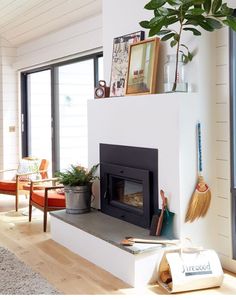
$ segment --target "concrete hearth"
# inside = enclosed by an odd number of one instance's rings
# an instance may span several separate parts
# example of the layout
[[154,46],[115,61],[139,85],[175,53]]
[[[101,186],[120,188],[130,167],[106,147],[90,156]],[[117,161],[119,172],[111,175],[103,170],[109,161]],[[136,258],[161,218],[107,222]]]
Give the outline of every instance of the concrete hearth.
[[136,244],[130,247],[120,245],[120,242],[124,237],[129,236],[148,239],[152,238],[159,239],[156,237],[150,237],[148,230],[123,221],[104,214],[96,210],[86,214],[76,215],[67,214],[65,210],[61,211],[51,212],[51,229],[52,239],[88,260],[109,272],[132,286],[139,286],[154,282],[157,278],[156,267],[165,248],[159,245],[147,244]]

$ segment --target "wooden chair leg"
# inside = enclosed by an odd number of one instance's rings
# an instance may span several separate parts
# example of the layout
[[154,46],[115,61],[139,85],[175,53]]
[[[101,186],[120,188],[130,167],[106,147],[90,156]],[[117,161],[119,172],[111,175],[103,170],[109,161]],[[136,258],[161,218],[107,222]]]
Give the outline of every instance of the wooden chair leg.
[[17,213],[18,210],[18,201],[19,199],[18,192],[16,192],[15,203],[15,207]]
[[47,210],[44,210],[44,215],[43,226],[44,232],[46,232],[47,226]]
[[32,216],[32,206],[30,202],[29,204],[29,222],[31,222]]

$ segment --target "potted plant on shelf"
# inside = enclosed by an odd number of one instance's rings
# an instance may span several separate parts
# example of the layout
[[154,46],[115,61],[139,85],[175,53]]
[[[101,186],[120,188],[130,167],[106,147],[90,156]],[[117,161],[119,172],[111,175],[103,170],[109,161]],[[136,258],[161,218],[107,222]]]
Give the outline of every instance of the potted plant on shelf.
[[87,169],[81,166],[71,165],[70,169],[64,171],[60,171],[55,174],[58,178],[59,182],[64,185],[64,189],[66,201],[66,212],[72,214],[79,214],[89,212],[91,207],[92,187],[93,182],[99,177],[95,175],[98,167],[98,164],[91,167],[91,169]]
[[[155,35],[162,36],[161,40],[164,41],[170,40],[170,46],[175,47],[176,45],[175,71],[173,86],[171,90],[176,92],[178,76],[178,64],[180,55],[181,55],[185,64],[193,59],[193,54],[186,45],[181,42],[182,34],[185,32],[189,32],[196,36],[200,36],[201,34],[197,27],[205,30],[211,32],[221,28],[225,25],[236,31],[236,24],[235,9],[228,7],[226,3],[222,3],[222,0],[151,0],[143,7],[148,10],[153,10],[154,17],[149,20],[141,21],[139,24],[144,28],[149,29],[149,36],[153,36]],[[178,28],[171,26],[176,23],[178,24]]]

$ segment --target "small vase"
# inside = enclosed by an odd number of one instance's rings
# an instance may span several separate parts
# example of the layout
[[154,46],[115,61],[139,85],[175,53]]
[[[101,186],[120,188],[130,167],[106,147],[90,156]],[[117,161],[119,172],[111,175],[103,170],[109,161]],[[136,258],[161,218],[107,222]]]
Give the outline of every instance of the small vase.
[[183,55],[179,53],[179,59],[177,69],[177,80],[176,89],[172,90],[175,82],[176,62],[176,55],[167,55],[167,61],[164,66],[164,90],[166,93],[171,92],[187,92],[188,90],[188,83],[186,82],[185,65],[183,61]]

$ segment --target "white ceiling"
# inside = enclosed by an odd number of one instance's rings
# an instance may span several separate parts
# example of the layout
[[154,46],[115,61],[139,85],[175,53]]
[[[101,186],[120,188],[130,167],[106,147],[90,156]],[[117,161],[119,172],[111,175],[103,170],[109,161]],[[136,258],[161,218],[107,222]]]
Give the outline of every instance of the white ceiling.
[[0,37],[4,38],[13,46],[17,46],[46,34],[57,30],[69,25],[77,22],[94,15],[101,13],[102,9],[102,0],[0,0]]

